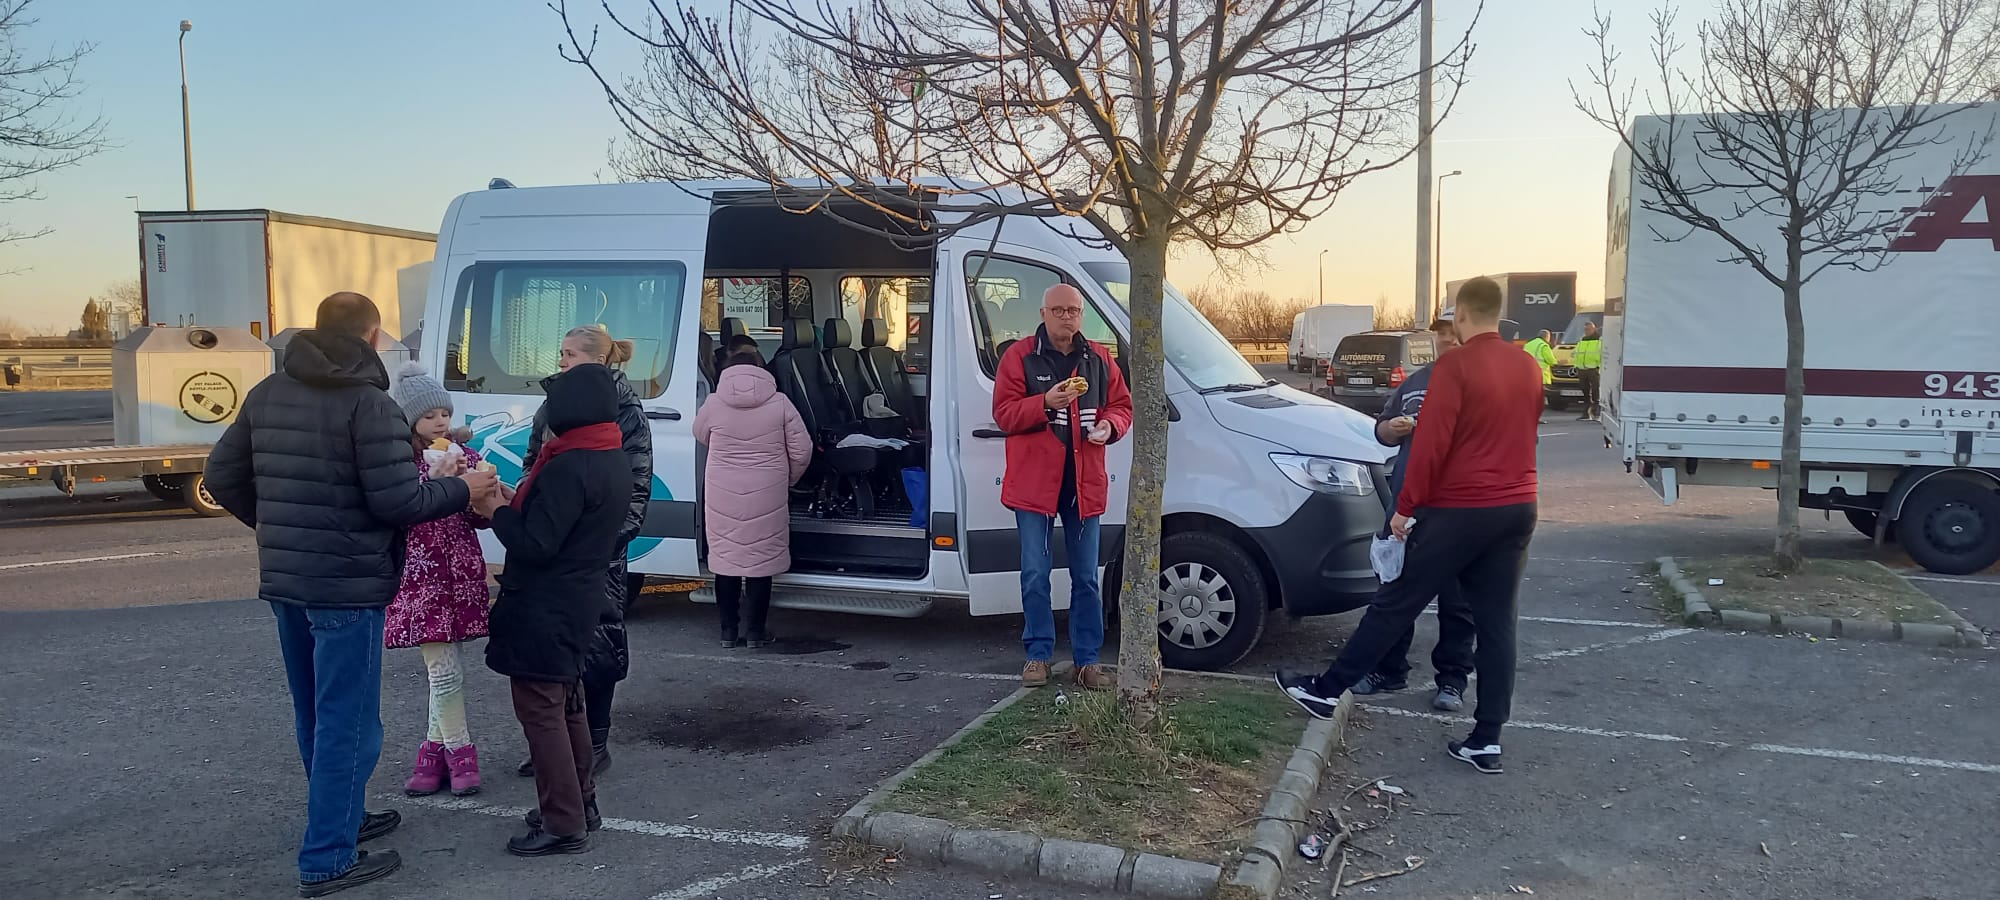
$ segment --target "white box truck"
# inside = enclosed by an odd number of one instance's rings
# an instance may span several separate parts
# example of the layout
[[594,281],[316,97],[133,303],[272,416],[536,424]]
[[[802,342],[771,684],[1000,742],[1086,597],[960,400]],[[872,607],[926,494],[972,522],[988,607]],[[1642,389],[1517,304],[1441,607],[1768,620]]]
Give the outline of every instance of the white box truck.
[[1341,340],[1348,336],[1369,331],[1373,328],[1375,310],[1372,305],[1322,304],[1303,310],[1294,317],[1288,353],[1288,364],[1292,371],[1312,374],[1325,370]]
[[143,304],[148,324],[179,327],[201,325],[246,328],[263,341],[289,328],[311,327],[319,301],[338,291],[357,291],[374,299],[383,314],[385,334],[401,337],[414,322],[404,323],[403,283],[426,284],[428,269],[416,272],[414,281],[399,274],[410,267],[428,266],[435,254],[436,236],[430,233],[261,209],[181,212],[143,212],[139,214]]
[[[1948,134],[1892,163],[1897,191],[1861,200],[1897,220],[1883,236],[1886,264],[1871,271],[1829,268],[1807,284],[1803,298],[1806,351],[1801,506],[1844,515],[1857,529],[1879,541],[1896,539],[1916,562],[1934,572],[1964,575],[2000,562],[2000,274],[2000,157],[1992,156],[1954,175],[1954,158],[1968,140],[2000,128],[2000,106],[1988,106],[1947,118]],[[1665,501],[1673,504],[1684,484],[1740,486],[1776,490],[1787,345],[1780,293],[1746,266],[1721,263],[1735,253],[1719,239],[1699,231],[1675,241],[1689,230],[1648,209],[1647,187],[1634,181],[1630,151],[1620,148],[1610,171],[1602,415],[1607,440]],[[1741,208],[1734,233],[1781,252],[1778,221]],[[1646,116],[1633,124],[1636,144],[1662,134],[1667,120]],[[1689,167],[1699,164],[1692,149],[1681,157]]]

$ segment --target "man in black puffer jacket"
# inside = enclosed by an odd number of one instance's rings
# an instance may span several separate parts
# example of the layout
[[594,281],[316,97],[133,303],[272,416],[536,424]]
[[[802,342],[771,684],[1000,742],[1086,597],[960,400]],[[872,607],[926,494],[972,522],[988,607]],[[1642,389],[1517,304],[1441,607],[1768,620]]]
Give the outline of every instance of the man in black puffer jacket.
[[299,333],[285,351],[283,370],[255,386],[206,463],[206,484],[215,501],[257,532],[261,596],[274,610],[295,716],[296,739],[309,779],[307,826],[299,856],[300,894],[314,898],[383,877],[400,865],[394,851],[358,852],[355,844],[388,833],[400,820],[394,812],[363,813],[366,786],[380,755],[382,731],[379,715],[384,610],[398,591],[404,555],[404,528],[464,510],[475,496],[498,490],[493,475],[479,471],[420,482],[414,465],[410,424],[386,392],[390,379],[372,344],[382,319],[372,300],[343,291],[320,303],[315,329]]

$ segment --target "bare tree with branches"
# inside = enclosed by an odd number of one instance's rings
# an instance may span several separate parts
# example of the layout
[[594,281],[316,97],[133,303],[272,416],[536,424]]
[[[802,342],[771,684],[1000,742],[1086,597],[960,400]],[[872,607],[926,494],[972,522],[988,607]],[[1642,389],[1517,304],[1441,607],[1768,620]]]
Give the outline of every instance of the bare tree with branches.
[[[1683,226],[1671,234],[1655,230],[1650,239],[1673,242],[1706,232],[1728,248],[1720,263],[1745,265],[1769,283],[1783,304],[1786,351],[1777,534],[1772,555],[1781,571],[1796,571],[1802,563],[1798,519],[1805,375],[1805,294],[1814,277],[1833,268],[1872,269],[1889,263],[1889,244],[1911,214],[1890,196],[1903,189],[1897,165],[1915,153],[1950,146],[1959,172],[1986,155],[1992,133],[1966,138],[1948,123],[1991,95],[1994,66],[2000,59],[2000,21],[1991,0],[1722,0],[1711,17],[1700,23],[1693,60],[1686,59],[1671,7],[1654,13],[1644,109],[1619,71],[1609,15],[1601,12],[1587,33],[1599,44],[1599,60],[1589,73],[1589,88],[1572,85],[1578,108],[1621,137],[1631,158],[1634,203]],[[1642,130],[1634,116],[1651,113],[1662,118]]]
[[[77,68],[94,47],[80,43],[66,49],[42,51],[30,46],[29,33],[36,21],[28,13],[33,0],[0,0],[0,204],[41,198],[35,179],[42,175],[80,163],[106,148],[101,119],[77,119],[68,106],[82,91]],[[0,221],[0,244],[47,235],[48,228],[21,228]]]
[[[1411,59],[1420,0],[1272,0],[1251,4],[1140,0],[887,0],[732,0],[719,20],[683,4],[639,3],[640,16],[622,16],[600,0],[613,25],[645,51],[642,74],[622,80],[599,64],[596,28],[580,34],[564,0],[555,0],[568,36],[565,54],[593,71],[629,137],[613,164],[627,178],[745,178],[765,182],[796,210],[838,212],[824,200],[841,197],[890,220],[893,237],[942,237],[943,230],[917,214],[920,201],[972,204],[960,228],[1008,215],[1086,219],[1130,262],[1131,389],[1137,414],[1122,573],[1120,695],[1149,719],[1160,677],[1156,615],[1161,500],[1167,449],[1161,322],[1168,248],[1179,242],[1226,252],[1252,246],[1321,214],[1354,178],[1392,166],[1414,151],[1417,67]],[[1453,99],[1470,52],[1469,31],[1437,67]],[[988,184],[1013,186],[1011,195],[979,190]],[[931,175],[921,196],[911,185]]]

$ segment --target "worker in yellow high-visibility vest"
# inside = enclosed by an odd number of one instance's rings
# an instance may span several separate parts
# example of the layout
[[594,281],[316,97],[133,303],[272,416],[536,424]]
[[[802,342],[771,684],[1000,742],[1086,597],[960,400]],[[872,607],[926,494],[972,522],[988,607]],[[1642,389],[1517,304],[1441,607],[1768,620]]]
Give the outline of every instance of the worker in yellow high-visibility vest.
[[1585,420],[1595,420],[1599,415],[1602,355],[1600,330],[1595,322],[1586,322],[1584,334],[1573,349],[1572,360],[1584,393],[1584,412],[1579,418]]
[[1537,336],[1524,344],[1523,349],[1539,364],[1545,396],[1553,382],[1553,369],[1555,358],[1551,331],[1541,330]]

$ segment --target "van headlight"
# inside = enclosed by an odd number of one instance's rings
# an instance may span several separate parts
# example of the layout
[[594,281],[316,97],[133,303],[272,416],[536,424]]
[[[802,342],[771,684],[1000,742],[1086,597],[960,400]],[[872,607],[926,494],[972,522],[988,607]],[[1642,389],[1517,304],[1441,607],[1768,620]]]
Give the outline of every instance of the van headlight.
[[1314,492],[1358,496],[1369,496],[1375,493],[1374,481],[1368,467],[1354,462],[1326,457],[1273,453],[1271,459],[1283,473],[1295,483]]

